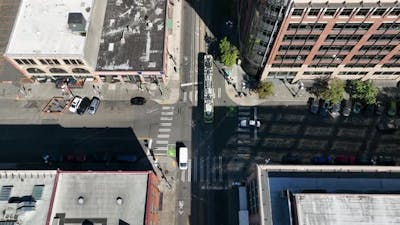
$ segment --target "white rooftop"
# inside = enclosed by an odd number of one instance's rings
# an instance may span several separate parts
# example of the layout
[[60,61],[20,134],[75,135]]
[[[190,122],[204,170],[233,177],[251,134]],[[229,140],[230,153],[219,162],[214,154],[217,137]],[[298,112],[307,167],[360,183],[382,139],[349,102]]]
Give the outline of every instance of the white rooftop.
[[68,14],[72,12],[78,13],[81,12],[86,20],[86,31],[90,22],[89,18],[93,2],[93,0],[22,0],[13,30],[10,38],[8,47],[6,51],[6,55],[25,54],[58,54],[62,55],[79,54],[83,53],[86,37],[78,33],[73,33],[68,27]]
[[299,225],[378,225],[387,225],[400,224],[400,195],[368,194],[295,194],[296,207]]
[[[58,184],[51,214],[50,224],[53,224],[57,213],[59,218],[63,217],[66,224],[80,224],[84,219],[89,219],[97,224],[101,224],[105,220],[107,225],[119,225],[119,219],[130,225],[143,225],[145,212],[147,189],[148,173],[108,172],[91,172],[87,173],[77,172],[61,172],[59,175]],[[117,198],[120,198],[121,204],[118,204]]]
[[[20,225],[46,224],[46,221],[55,179],[56,175],[56,171],[0,171],[0,221],[5,221],[16,218]],[[16,199],[14,198],[14,203],[8,203],[8,200],[12,197],[22,197],[25,196],[31,196],[35,197],[36,203],[33,210],[23,212],[17,209],[19,207]]]

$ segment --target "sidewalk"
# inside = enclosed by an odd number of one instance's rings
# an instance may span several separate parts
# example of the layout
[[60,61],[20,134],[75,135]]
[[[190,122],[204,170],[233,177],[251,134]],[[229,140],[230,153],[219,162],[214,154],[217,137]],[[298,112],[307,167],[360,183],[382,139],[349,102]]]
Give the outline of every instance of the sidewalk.
[[286,83],[281,80],[277,79],[273,79],[267,80],[272,83],[274,87],[274,92],[273,96],[268,97],[265,99],[259,99],[257,93],[250,93],[247,91],[247,96],[239,96],[237,91],[242,89],[240,81],[244,81],[246,75],[244,71],[239,66],[235,65],[232,70],[232,79],[237,81],[236,85],[236,89],[225,81],[225,89],[226,93],[230,98],[234,102],[238,105],[246,106],[265,105],[301,105],[306,104],[309,98],[314,96],[308,92],[304,89],[299,89],[299,84],[292,84]]

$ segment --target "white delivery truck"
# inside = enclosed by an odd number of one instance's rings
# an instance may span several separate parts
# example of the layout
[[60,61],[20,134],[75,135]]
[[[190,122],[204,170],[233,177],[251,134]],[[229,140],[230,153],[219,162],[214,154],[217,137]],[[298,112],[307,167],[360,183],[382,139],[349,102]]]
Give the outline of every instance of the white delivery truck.
[[180,147],[179,150],[179,166],[180,170],[187,170],[188,164],[187,166],[188,162],[188,148],[186,147]]

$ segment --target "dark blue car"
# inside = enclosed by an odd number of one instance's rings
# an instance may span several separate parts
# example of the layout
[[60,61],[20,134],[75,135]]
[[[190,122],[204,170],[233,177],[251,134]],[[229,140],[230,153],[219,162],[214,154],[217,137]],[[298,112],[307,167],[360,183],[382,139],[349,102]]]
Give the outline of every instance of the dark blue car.
[[332,156],[315,156],[311,159],[311,163],[317,165],[324,165],[333,164],[334,160]]

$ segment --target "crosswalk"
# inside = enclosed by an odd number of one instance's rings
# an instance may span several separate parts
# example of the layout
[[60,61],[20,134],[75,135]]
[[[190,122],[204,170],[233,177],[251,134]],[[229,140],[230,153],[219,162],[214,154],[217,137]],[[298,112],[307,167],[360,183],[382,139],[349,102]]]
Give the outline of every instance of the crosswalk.
[[223,173],[223,156],[200,156],[202,157],[192,158],[192,166],[193,170],[190,178],[192,179],[187,181],[189,182],[199,183],[202,189],[224,189],[224,183],[226,179]]
[[[197,104],[198,100],[198,90],[191,91],[191,90],[189,91],[183,91],[182,101],[185,102],[190,102],[194,104]],[[213,93],[214,99],[220,99],[222,96],[222,89],[220,88],[215,88],[217,89],[213,89]]]
[[170,135],[174,113],[174,107],[172,106],[163,106],[162,109],[160,117],[160,121],[157,135],[155,139],[154,152],[155,155],[167,155],[168,147],[169,143]]
[[249,147],[245,146],[251,144],[251,136],[252,130],[249,126],[245,127],[240,127],[240,122],[243,120],[248,120],[251,116],[251,107],[247,107],[239,106],[238,111],[238,117],[237,136],[236,140],[237,142],[237,148],[238,152],[245,152],[249,150]]

